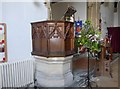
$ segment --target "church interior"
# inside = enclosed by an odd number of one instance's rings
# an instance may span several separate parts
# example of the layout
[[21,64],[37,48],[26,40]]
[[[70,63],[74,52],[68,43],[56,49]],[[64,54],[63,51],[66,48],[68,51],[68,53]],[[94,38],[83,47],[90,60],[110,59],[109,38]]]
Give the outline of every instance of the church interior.
[[0,88],[20,88],[22,87],[27,88],[32,87],[37,89],[45,87],[51,88],[56,87],[70,87],[74,88],[85,87],[91,88],[104,87],[108,88],[110,87],[117,88],[120,86],[119,81],[120,76],[119,71],[120,47],[120,34],[119,36],[120,30],[120,0],[100,0],[102,1],[94,0],[84,0],[86,1],[78,0],[58,0],[60,1],[54,0],[31,0],[19,1],[13,0],[7,1],[0,1]]

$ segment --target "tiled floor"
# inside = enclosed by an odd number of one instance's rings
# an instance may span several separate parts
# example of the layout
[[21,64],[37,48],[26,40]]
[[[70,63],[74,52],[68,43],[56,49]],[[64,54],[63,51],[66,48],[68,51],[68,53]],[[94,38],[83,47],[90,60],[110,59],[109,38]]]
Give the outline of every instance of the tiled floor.
[[[98,88],[99,87],[118,87],[118,61],[120,58],[119,59],[120,55],[120,54],[115,54],[117,53],[113,54],[113,61],[111,63],[111,69],[112,77],[114,78],[112,78],[108,75],[104,76],[106,75],[102,76],[92,77],[92,79],[91,80],[95,82],[93,86],[94,88],[97,83]],[[85,82],[85,78],[84,77],[82,78],[79,76],[84,75],[88,75],[86,73],[88,72],[82,71],[78,70],[80,71],[77,70],[77,71],[72,72],[74,73],[74,82],[72,86],[75,87],[82,87],[86,84],[84,84]],[[79,67],[83,68],[84,65],[80,64],[82,65]],[[82,62],[86,63],[83,61],[83,58],[80,62],[83,63]],[[93,74],[89,75],[92,76],[92,75]],[[94,72],[93,73],[94,75]]]
[[111,67],[112,73],[113,78],[112,78],[109,76],[100,76],[93,79],[96,81],[96,82],[99,88],[100,87],[118,87],[118,63],[119,57],[117,58],[111,63]]
[[[88,58],[84,56],[87,56],[83,54],[80,55],[74,56],[73,59],[72,66],[73,70],[72,68],[74,78],[73,82],[72,87],[85,87],[87,84],[85,84],[85,81],[87,83],[87,79],[88,71],[87,72],[88,68]],[[94,66],[95,68],[94,64],[95,66],[95,60],[93,59],[89,59],[89,61],[90,71],[88,72],[90,72],[89,75],[89,76],[93,76],[94,74],[94,68],[95,70]]]

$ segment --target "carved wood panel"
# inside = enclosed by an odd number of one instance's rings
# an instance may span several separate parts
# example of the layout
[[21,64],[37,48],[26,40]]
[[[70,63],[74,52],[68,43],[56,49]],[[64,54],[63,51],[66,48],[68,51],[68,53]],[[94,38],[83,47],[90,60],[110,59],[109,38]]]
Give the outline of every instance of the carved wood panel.
[[64,39],[64,35],[63,31],[65,30],[63,30],[64,28],[63,24],[64,25],[63,23],[59,23],[55,22],[56,23],[49,23],[48,25],[49,35],[49,39],[52,38],[60,38]]
[[52,57],[55,56],[64,56],[73,54],[74,46],[74,31],[73,26],[74,26],[72,22],[58,21],[44,21],[42,22],[32,23],[32,35],[33,49],[32,53],[33,55],[37,55],[49,57],[52,56]]

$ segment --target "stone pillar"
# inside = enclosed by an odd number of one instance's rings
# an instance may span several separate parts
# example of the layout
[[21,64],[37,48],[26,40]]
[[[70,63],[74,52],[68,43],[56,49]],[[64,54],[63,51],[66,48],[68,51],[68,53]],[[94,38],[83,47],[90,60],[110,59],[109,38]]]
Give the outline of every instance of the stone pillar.
[[101,20],[102,20],[101,25],[101,30],[102,34],[101,35],[101,39],[104,39],[108,33],[107,27],[113,27],[114,17],[113,19],[114,15],[114,3],[112,2],[106,2],[100,6]]
[[118,4],[118,26],[120,26],[120,1]]
[[71,65],[72,60],[73,56],[63,57],[52,57],[48,58],[39,56],[34,56],[35,60],[35,77],[37,80],[38,85],[42,86],[43,87],[66,87],[71,85],[73,81],[73,77]]

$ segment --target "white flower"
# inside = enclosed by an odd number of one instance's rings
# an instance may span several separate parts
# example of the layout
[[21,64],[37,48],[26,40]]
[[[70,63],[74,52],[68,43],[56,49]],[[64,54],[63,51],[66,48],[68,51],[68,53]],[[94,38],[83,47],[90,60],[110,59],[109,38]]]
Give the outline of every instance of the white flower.
[[94,36],[98,38],[100,36],[98,34],[94,34],[96,35]]

